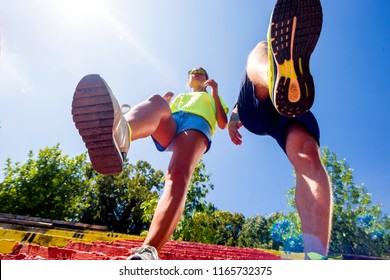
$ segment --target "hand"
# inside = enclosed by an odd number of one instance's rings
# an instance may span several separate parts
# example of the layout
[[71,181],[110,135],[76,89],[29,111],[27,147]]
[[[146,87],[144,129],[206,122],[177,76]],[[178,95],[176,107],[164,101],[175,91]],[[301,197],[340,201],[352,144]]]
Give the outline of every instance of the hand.
[[210,86],[212,89],[212,93],[214,98],[214,94],[218,96],[218,85],[216,81],[212,79],[211,79],[204,81],[204,85],[205,87]]
[[171,92],[167,92],[162,96],[168,103],[168,104],[170,103],[172,98],[174,95],[175,94]]
[[242,143],[242,136],[239,132],[238,130],[242,127],[242,125],[241,121],[231,121],[228,125],[229,135],[231,139],[232,142],[237,145],[241,145]]

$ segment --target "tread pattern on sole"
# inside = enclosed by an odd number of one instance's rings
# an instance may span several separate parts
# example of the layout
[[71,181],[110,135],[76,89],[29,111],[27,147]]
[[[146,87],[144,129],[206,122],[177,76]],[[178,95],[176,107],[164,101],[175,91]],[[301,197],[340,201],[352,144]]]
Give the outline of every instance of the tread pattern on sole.
[[119,174],[122,170],[122,157],[120,153],[117,149],[113,137],[114,110],[110,95],[106,85],[102,78],[96,74],[84,76],[77,86],[73,97],[72,108],[72,112],[73,120],[86,146],[93,168],[98,172],[105,175]]
[[[274,57],[274,68],[278,75],[275,75],[275,83],[273,97],[273,101],[278,111],[284,115],[294,117],[302,114],[309,110],[314,102],[315,92],[313,77],[310,72],[309,65],[310,57],[318,41],[322,27],[323,18],[320,0],[278,0],[275,7],[271,22],[271,44]],[[287,71],[291,76],[285,75]]]

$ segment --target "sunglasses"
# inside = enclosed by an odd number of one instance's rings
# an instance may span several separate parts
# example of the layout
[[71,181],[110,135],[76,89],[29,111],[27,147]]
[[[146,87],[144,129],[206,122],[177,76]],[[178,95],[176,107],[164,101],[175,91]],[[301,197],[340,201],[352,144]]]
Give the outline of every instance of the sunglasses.
[[188,73],[188,75],[206,75],[206,71],[202,69],[193,69],[192,71],[191,69]]

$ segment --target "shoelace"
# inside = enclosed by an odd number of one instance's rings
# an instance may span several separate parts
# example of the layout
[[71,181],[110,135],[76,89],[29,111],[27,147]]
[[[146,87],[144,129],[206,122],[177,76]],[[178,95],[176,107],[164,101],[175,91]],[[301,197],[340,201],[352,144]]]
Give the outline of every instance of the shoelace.
[[121,110],[122,114],[125,114],[131,110],[131,106],[128,104],[122,104],[121,106]]
[[130,250],[134,253],[138,253],[141,254],[146,251],[150,252],[151,251],[147,249],[150,249],[146,247],[135,247],[137,248],[133,248]]

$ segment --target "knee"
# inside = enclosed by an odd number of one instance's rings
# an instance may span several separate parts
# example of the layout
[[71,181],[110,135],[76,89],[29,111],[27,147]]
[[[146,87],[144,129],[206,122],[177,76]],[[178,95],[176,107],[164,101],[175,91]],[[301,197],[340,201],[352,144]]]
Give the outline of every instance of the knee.
[[154,94],[150,96],[146,101],[152,104],[154,109],[154,111],[160,111],[160,113],[169,113],[171,112],[170,107],[168,103],[161,95],[157,94]]
[[262,41],[257,44],[250,53],[248,58],[248,62],[249,64],[254,61],[254,62],[259,63],[263,63],[263,59],[264,61],[265,57],[268,61],[268,46],[267,42]]
[[261,100],[267,99],[269,95],[268,88],[268,73],[269,69],[268,52],[267,42],[259,42],[255,47],[250,53],[248,57],[246,66],[246,70],[248,77],[256,87],[256,97]]
[[149,102],[156,104],[161,104],[159,103],[163,104],[163,102],[167,103],[161,95],[157,94],[154,94],[150,96],[147,100]]
[[252,52],[257,53],[257,52],[261,52],[261,53],[265,51],[263,50],[268,50],[268,43],[266,41],[262,41],[258,43],[257,44],[253,49]]
[[286,150],[288,157],[295,168],[298,169],[303,166],[308,167],[316,168],[322,165],[320,156],[319,147],[317,141],[312,137],[304,137],[306,138],[301,138],[290,142],[289,145],[286,145]]
[[188,169],[183,166],[170,166],[167,171],[165,180],[168,181],[172,182],[173,185],[178,185],[183,187],[184,190],[187,185],[189,185],[191,178],[192,174],[188,171]]
[[262,41],[258,43],[255,48],[268,49],[268,43],[266,41]]

